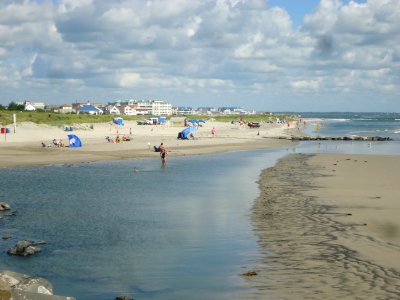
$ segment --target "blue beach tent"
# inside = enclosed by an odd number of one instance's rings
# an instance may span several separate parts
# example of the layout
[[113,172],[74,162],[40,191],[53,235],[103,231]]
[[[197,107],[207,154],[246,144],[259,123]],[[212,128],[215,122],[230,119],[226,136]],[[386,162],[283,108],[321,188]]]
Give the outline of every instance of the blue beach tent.
[[188,120],[187,123],[190,123],[194,125],[201,125],[201,123],[205,123],[205,121],[203,120],[199,120],[191,119],[193,120]]
[[178,133],[178,139],[189,139],[189,135],[192,133],[196,132],[198,128],[191,126],[184,129],[184,130]]
[[72,148],[78,147],[82,147],[82,144],[80,139],[75,135],[68,135],[69,141],[69,147]]

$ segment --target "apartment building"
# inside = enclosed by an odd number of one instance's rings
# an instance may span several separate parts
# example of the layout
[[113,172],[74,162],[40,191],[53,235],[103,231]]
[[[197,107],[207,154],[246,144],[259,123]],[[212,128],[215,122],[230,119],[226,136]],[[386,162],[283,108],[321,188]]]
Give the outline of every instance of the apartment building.
[[171,104],[164,101],[158,100],[156,100],[151,102],[152,108],[152,114],[155,115],[161,116],[162,115],[172,115],[172,106]]

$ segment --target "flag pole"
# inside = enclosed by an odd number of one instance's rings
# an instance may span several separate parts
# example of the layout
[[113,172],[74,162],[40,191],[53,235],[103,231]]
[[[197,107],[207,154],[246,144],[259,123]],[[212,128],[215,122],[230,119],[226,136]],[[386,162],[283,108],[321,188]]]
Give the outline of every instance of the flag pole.
[[14,135],[16,132],[16,115],[14,112],[13,116],[14,130]]

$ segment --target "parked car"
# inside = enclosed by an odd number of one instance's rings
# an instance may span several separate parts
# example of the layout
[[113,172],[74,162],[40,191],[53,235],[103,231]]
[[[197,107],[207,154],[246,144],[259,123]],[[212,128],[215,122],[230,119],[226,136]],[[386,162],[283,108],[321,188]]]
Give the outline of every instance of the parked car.
[[260,127],[260,123],[258,122],[249,122],[248,125],[250,128],[259,128]]
[[153,124],[152,121],[148,120],[143,120],[141,121],[137,121],[137,125],[152,125]]

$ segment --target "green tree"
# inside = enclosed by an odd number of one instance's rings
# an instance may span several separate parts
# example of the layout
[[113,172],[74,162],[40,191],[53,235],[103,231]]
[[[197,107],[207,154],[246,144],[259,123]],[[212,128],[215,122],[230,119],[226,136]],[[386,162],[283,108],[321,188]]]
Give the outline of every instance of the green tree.
[[8,105],[8,110],[21,111],[23,111],[25,108],[25,106],[21,104],[18,104],[13,101]]

